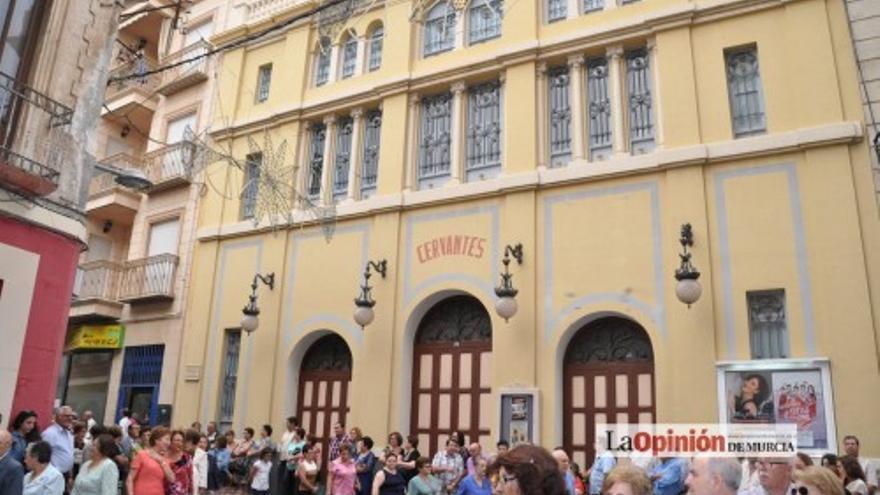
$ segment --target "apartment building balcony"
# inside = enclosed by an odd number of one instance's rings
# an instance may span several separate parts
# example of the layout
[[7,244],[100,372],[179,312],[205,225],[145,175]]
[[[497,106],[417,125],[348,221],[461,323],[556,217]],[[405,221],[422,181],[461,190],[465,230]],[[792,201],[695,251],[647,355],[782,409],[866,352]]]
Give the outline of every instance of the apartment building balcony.
[[144,170],[146,177],[154,184],[150,189],[151,193],[160,191],[183,185],[188,185],[191,181],[194,157],[194,145],[187,141],[182,141],[161,148],[148,153],[144,157]]
[[78,268],[74,288],[74,298],[71,304],[69,315],[70,323],[79,323],[87,321],[104,321],[117,320],[121,317],[124,304],[119,301],[118,294],[122,272],[122,264],[107,260],[98,260],[81,264]]
[[[182,64],[164,72],[158,92],[165,96],[169,96],[182,90],[203,82],[208,79],[208,63],[209,57],[203,57],[196,60]],[[192,44],[174,53],[162,58],[163,65],[173,64],[202,55],[214,47],[207,42],[203,40]]]
[[167,302],[174,299],[174,288],[176,271],[179,260],[176,255],[168,254],[161,254],[145,258],[126,262],[123,267],[119,288],[119,301],[128,303]]
[[[141,193],[121,186],[115,181],[116,177],[108,173],[100,172],[93,176],[89,186],[89,195],[86,207],[87,214],[96,215],[116,223],[128,225],[132,223],[141,203]],[[143,170],[143,160],[125,153],[119,153],[102,159],[100,163],[123,170]]]
[[60,174],[55,163],[61,158],[57,152],[57,139],[63,139],[65,133],[63,128],[71,122],[73,110],[0,71],[0,186],[27,196],[44,196],[58,189]]
[[[105,91],[105,106],[102,111],[102,116],[112,119],[119,120],[121,115],[125,115],[137,120],[139,124],[149,124],[157,107],[158,99],[156,91],[161,82],[161,74],[145,74],[158,66],[156,61],[146,57],[142,57],[116,66],[111,69],[108,80],[108,85]],[[116,80],[116,78],[127,78],[131,76],[136,76],[132,79]],[[125,124],[124,118],[120,123]]]

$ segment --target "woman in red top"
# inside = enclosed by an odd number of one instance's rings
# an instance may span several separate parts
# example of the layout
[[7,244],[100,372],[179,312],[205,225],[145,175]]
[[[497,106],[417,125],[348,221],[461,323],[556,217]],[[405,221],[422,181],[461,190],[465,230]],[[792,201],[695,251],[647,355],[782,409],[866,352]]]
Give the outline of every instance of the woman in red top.
[[171,433],[167,428],[158,427],[152,430],[149,442],[149,448],[139,451],[132,461],[130,471],[126,481],[127,493],[141,495],[165,495],[165,484],[174,481],[174,474],[165,458],[171,441]]
[[195,485],[193,475],[193,465],[191,456],[184,451],[184,433],[179,430],[174,430],[171,434],[171,443],[167,453],[165,459],[174,475],[174,479],[166,486],[165,495],[197,495],[197,491]]

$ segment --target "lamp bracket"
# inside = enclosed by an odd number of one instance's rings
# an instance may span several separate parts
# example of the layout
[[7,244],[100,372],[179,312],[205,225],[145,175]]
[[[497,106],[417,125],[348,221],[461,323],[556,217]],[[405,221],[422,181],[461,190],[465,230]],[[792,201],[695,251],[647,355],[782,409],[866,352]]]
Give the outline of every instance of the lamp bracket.
[[505,246],[504,257],[509,262],[509,257],[512,256],[521,265],[523,261],[523,247],[521,243],[518,243],[514,245],[509,244]]
[[264,284],[268,286],[270,290],[274,290],[274,284],[275,276],[274,271],[265,275],[262,275],[258,273],[254,276],[253,282],[251,286],[254,291],[256,291],[258,284],[258,280],[263,282]]
[[697,280],[700,276],[700,272],[696,268],[691,261],[692,253],[688,251],[688,248],[693,246],[693,231],[690,223],[686,223],[681,225],[681,234],[679,240],[682,247],[682,251],[679,255],[681,261],[681,265],[675,272],[675,278],[680,281],[687,279]]
[[387,270],[387,259],[382,259],[377,262],[371,261],[373,260],[368,261],[365,270],[368,275],[371,267],[382,276],[383,279],[386,278]]

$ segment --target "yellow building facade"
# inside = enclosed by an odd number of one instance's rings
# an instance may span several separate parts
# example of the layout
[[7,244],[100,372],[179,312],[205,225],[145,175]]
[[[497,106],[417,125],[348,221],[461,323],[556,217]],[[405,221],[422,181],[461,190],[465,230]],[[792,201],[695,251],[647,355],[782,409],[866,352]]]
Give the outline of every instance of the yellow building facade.
[[[389,431],[419,434],[422,452],[434,452],[447,433],[459,429],[487,444],[517,434],[547,446],[566,445],[581,465],[589,464],[594,422],[720,422],[747,400],[739,391],[750,367],[763,374],[754,420],[785,421],[795,415],[778,401],[785,388],[801,386],[814,405],[807,419],[820,426],[802,439],[816,451],[833,450],[846,433],[860,436],[864,455],[880,455],[880,437],[873,417],[880,408],[879,331],[873,315],[880,307],[877,212],[848,27],[842,4],[836,0],[560,2],[510,0],[478,5],[474,0],[454,18],[444,6],[382,1],[356,12],[325,46],[317,18],[296,19],[313,6],[289,1],[238,10],[213,43],[230,42],[284,22],[288,26],[222,55],[212,137],[240,166],[222,160],[206,168],[204,181],[211,184],[201,202],[173,422],[218,420],[237,431],[299,414],[306,428],[322,438],[337,418],[382,440]],[[273,150],[288,146],[284,167],[269,167],[268,149],[262,149],[262,171],[280,178],[291,205],[291,223],[247,218],[256,212],[283,213],[252,199],[272,192],[255,176],[253,142],[264,143],[268,134]],[[702,297],[689,307],[676,298],[680,228],[688,222],[693,227],[692,261],[701,272]],[[507,322],[494,309],[506,245],[522,244],[522,263],[510,262],[518,310]],[[386,277],[371,270],[375,318],[364,330],[351,320],[366,264],[386,259]],[[275,275],[273,288],[258,284],[259,328],[248,336],[237,329],[256,273]],[[369,164],[378,163],[374,187]]]

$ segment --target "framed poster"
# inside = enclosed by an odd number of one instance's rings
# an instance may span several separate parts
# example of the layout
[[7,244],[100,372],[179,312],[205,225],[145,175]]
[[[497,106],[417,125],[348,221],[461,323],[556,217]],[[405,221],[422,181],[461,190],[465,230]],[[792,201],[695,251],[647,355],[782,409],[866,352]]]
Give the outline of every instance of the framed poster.
[[829,361],[825,359],[786,359],[782,360],[766,360],[723,362],[716,364],[719,399],[720,423],[761,424],[796,424],[798,431],[798,449],[814,455],[836,450],[836,431]]
[[538,435],[537,431],[538,425],[537,416],[538,412],[537,401],[538,393],[536,389],[521,388],[523,389],[505,388],[500,390],[499,439],[507,440],[511,447],[524,443],[534,444],[538,442]]

